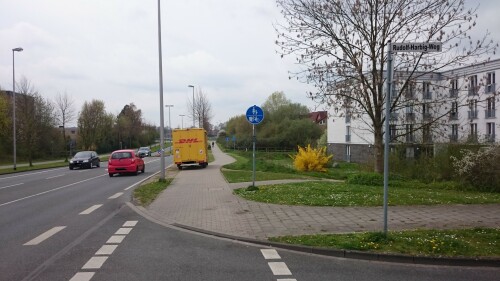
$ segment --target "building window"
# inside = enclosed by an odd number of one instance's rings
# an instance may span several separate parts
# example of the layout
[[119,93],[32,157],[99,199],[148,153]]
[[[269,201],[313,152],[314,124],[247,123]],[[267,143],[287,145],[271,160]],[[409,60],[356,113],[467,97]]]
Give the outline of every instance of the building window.
[[470,126],[470,130],[469,141],[473,142],[477,142],[478,138],[476,137],[478,136],[477,131],[477,124],[475,123],[471,123]]
[[458,80],[456,79],[452,79],[450,85],[450,98],[457,98],[458,96]]
[[430,125],[425,125],[423,128],[423,143],[432,143],[432,136],[431,129]]
[[414,135],[413,124],[406,124],[406,129],[405,133],[406,137],[406,142],[412,143],[413,141],[414,143]]
[[495,142],[495,123],[491,123],[493,122],[489,123],[486,123],[486,141],[489,142]]
[[351,140],[351,133],[350,126],[346,126],[346,134],[345,138],[346,142],[350,142]]
[[389,129],[390,141],[391,142],[395,142],[397,137],[397,126],[395,125],[390,125]]
[[495,118],[495,98],[493,97],[489,97],[491,98],[487,98],[487,109],[485,111],[486,114],[485,115],[486,118]]
[[413,99],[415,96],[415,91],[416,85],[415,81],[408,81],[407,85],[405,89],[405,97],[408,99]]
[[432,99],[431,87],[431,83],[429,82],[423,82],[423,99]]
[[495,78],[495,72],[490,72],[488,73],[487,74],[486,81],[486,85],[485,92],[487,93],[491,93],[495,92],[496,85]]
[[477,119],[478,117],[478,113],[477,109],[478,101],[475,99],[469,101],[469,106],[468,119]]
[[423,105],[422,103],[422,108],[423,118],[425,121],[429,121],[432,117],[431,113],[430,112],[430,104],[424,103]]
[[458,102],[452,102],[451,106],[450,115],[450,120],[458,120]]
[[472,75],[474,76],[470,76],[469,79],[468,95],[471,96],[477,95],[478,93],[477,75]]
[[453,124],[452,126],[451,124],[451,129],[450,142],[457,142],[458,140],[458,126],[457,124]]

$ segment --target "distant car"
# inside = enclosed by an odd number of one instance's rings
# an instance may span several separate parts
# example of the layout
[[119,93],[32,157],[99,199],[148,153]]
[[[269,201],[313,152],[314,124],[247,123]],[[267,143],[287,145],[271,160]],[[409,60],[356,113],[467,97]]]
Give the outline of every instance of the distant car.
[[151,149],[148,147],[140,147],[137,152],[138,155],[139,153],[139,155],[144,157],[147,156],[151,156]]
[[100,159],[98,155],[95,151],[81,151],[77,153],[76,153],[72,159],[70,159],[69,164],[69,169],[72,170],[77,167],[80,168],[88,168],[90,169],[94,167],[100,167]]
[[145,171],[145,165],[144,161],[140,155],[133,150],[129,149],[119,150],[113,152],[110,156],[108,162],[108,172],[110,177],[113,177],[114,174],[131,173],[137,175],[140,170],[143,174]]

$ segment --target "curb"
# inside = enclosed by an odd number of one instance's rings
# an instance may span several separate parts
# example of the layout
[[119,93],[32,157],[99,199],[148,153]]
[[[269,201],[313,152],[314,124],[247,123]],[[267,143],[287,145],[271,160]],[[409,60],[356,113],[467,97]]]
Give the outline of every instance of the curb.
[[386,254],[356,251],[325,248],[288,244],[276,242],[255,239],[236,236],[211,231],[177,223],[172,221],[162,221],[150,215],[144,207],[135,205],[127,201],[127,205],[138,214],[150,221],[166,227],[182,229],[202,234],[225,239],[259,245],[318,255],[341,258],[365,260],[372,261],[413,264],[451,266],[484,267],[500,267],[500,259],[478,258],[425,257],[423,256],[416,256],[397,254]]

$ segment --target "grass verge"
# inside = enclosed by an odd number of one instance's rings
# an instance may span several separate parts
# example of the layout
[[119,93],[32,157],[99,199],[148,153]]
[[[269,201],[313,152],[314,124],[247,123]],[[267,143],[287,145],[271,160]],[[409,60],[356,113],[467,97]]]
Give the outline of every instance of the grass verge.
[[[376,186],[358,185],[325,181],[311,181],[306,182],[282,184],[259,186],[259,190],[253,191],[248,191],[243,188],[233,191],[238,195],[248,200],[269,203],[289,205],[328,206],[344,207],[347,206],[382,206],[383,202],[383,186]],[[441,189],[433,187],[423,188],[415,188],[412,184],[404,186],[391,187],[389,191],[389,205],[424,205],[447,204],[477,204],[500,203],[500,193],[493,193],[473,191],[469,191],[449,189]]]
[[500,257],[500,228],[474,228],[472,229],[448,230],[426,230],[404,231],[394,231],[388,232],[387,236],[379,232],[373,232],[346,234],[330,234],[295,236],[288,236],[269,238],[272,241],[291,244],[297,244],[309,246],[362,251],[381,253],[395,253],[418,256],[447,257],[466,257],[470,258],[485,257]]
[[0,169],[0,175],[13,173],[29,171],[45,169],[63,167],[68,167],[68,163],[63,161],[62,162],[58,162],[43,164],[35,164],[31,167],[27,166],[17,166],[15,171],[11,168]]
[[168,187],[172,180],[171,178],[167,178],[165,182],[155,181],[144,184],[134,190],[134,200],[142,206],[146,206],[155,200],[160,193]]

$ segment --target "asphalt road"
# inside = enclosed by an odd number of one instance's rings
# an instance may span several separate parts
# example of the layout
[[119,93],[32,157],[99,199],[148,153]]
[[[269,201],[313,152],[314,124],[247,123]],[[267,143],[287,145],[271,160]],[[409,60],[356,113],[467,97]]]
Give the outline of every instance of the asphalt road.
[[146,158],[146,174],[108,178],[105,165],[91,170],[74,170],[70,172],[67,168],[0,176],[0,280],[69,280],[73,281],[96,280],[284,280],[288,281],[358,280],[496,280],[500,272],[499,268],[479,268],[412,265],[325,257],[254,245],[213,237],[178,229],[153,222],[135,212],[129,202],[131,192],[137,183],[159,170],[159,158]]

